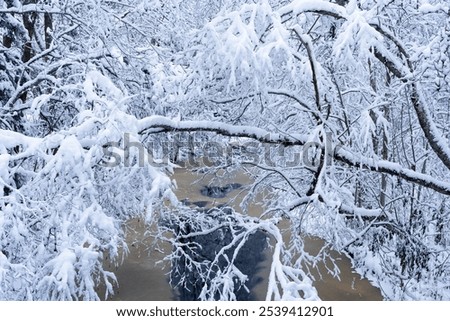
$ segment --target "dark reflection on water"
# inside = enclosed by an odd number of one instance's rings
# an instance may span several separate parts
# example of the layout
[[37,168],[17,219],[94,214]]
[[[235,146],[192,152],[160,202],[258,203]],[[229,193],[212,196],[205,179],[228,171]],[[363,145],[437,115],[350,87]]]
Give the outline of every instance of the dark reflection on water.
[[[188,268],[193,264],[186,262],[185,256],[172,260],[171,279],[174,286],[177,300],[198,300],[204,286],[209,284],[209,280],[214,277],[217,272],[227,268],[229,263],[226,258],[232,258],[236,249],[236,245],[225,251],[224,255],[220,256],[217,264],[212,265],[218,253],[232,242],[233,236],[241,231],[227,227],[223,227],[208,234],[182,239],[187,244],[197,244],[194,248],[186,245],[185,250],[190,259],[202,264],[200,269]],[[253,288],[263,280],[258,274],[261,269],[261,264],[265,259],[264,251],[267,247],[267,238],[265,233],[260,230],[249,236],[245,243],[239,250],[233,265],[243,274],[247,276],[247,281],[243,284],[238,280],[234,280],[235,295],[237,300],[257,300]],[[218,226],[235,210],[221,203],[214,208],[205,208],[209,202],[203,201],[189,202],[186,198],[183,202],[187,206],[194,205],[202,209],[202,215],[208,215],[215,218]],[[241,188],[242,184],[233,182],[222,186],[203,186],[200,190],[200,194],[209,198],[226,198],[230,192]],[[191,230],[188,225],[188,231],[182,231],[178,227],[174,233],[178,235],[183,232],[187,234],[199,231]],[[201,277],[209,274],[207,281]],[[214,299],[221,299],[218,295]]]
[[216,198],[223,198],[227,197],[227,194],[233,191],[242,187],[242,185],[238,183],[232,183],[222,186],[204,186],[204,187],[200,189],[200,194],[207,197]]
[[[216,254],[232,242],[232,234],[231,229],[227,227],[223,227],[209,234],[196,236],[185,240],[186,243],[199,245],[193,249],[186,246],[185,251],[189,254],[190,258],[199,263],[203,263],[201,270],[193,269],[189,269],[185,257],[182,257],[172,261],[171,278],[175,286],[177,300],[198,300],[205,282],[210,282],[201,278],[210,270],[210,279],[216,274],[218,270],[222,270],[228,266],[226,258],[232,258],[236,249],[236,245],[225,251],[225,255],[221,256],[215,266],[211,264],[216,258]],[[253,289],[258,283],[262,282],[262,277],[257,274],[261,269],[261,262],[265,260],[264,251],[267,246],[266,234],[262,231],[259,231],[249,236],[248,240],[240,249],[234,262],[235,267],[241,272],[248,277],[247,281],[242,285],[240,281],[234,279],[235,289],[235,295],[237,300],[256,300]],[[218,295],[215,299],[219,299]]]
[[203,208],[207,206],[209,202],[207,201],[198,201],[190,202],[189,200],[185,199],[183,201],[182,199],[182,204],[188,206],[194,205],[195,206],[199,208]]

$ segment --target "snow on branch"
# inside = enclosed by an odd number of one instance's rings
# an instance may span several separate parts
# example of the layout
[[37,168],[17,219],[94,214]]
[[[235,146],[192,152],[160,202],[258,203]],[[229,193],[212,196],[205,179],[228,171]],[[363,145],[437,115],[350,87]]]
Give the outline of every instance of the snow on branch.
[[7,14],[5,13],[14,14],[36,13],[62,14],[66,14],[60,10],[48,5],[42,4],[27,4],[19,7],[0,8],[0,14]]
[[143,133],[148,130],[153,129],[162,129],[168,132],[172,131],[185,132],[193,132],[198,131],[213,132],[231,137],[241,137],[252,138],[260,142],[264,143],[279,144],[287,146],[298,145],[303,145],[307,140],[307,136],[294,134],[292,135],[287,135],[271,132],[259,127],[249,126],[243,126],[231,125],[223,122],[211,121],[177,121],[161,116],[151,116],[138,121],[137,123],[140,133]]
[[[144,132],[151,129],[161,129],[167,132],[190,132],[201,131],[212,132],[226,136],[233,137],[241,137],[252,138],[262,143],[277,144],[287,146],[304,146],[308,141],[308,137],[304,135],[289,135],[270,132],[261,128],[250,126],[238,126],[220,122],[210,121],[177,121],[161,116],[151,116],[138,121],[139,132]],[[403,167],[397,163],[383,160],[379,161],[356,154],[348,150],[344,147],[338,146],[332,155],[334,159],[356,168],[364,168],[376,172],[389,174],[434,190],[445,195],[450,195],[450,184],[439,180],[429,175],[420,173]]]
[[345,8],[336,4],[327,1],[305,0],[296,0],[291,2],[285,6],[279,9],[278,11],[281,16],[285,16],[294,15],[294,16],[299,15],[303,13],[312,12],[321,14],[325,14],[339,19],[344,19],[348,16]]
[[334,153],[334,157],[336,160],[344,162],[345,164],[360,168],[368,169],[376,172],[388,174],[402,178],[410,182],[418,184],[425,187],[430,188],[444,195],[450,195],[450,184],[444,181],[439,180],[429,175],[421,173],[405,168],[398,163],[382,160],[374,160],[374,159],[356,155],[344,149],[340,149]]
[[[294,1],[279,10],[280,15],[285,15],[290,14],[297,15],[308,12],[315,12],[346,20],[350,27],[350,31],[356,27],[358,36],[363,43],[358,46],[369,51],[372,50],[375,57],[388,68],[388,70],[401,80],[405,82],[409,82],[413,91],[411,99],[423,132],[433,150],[445,166],[450,170],[450,150],[446,141],[433,120],[428,107],[424,99],[423,99],[419,82],[413,76],[415,72],[413,66],[409,60],[409,56],[406,49],[392,34],[377,24],[371,24],[361,17],[361,14],[357,9],[349,15],[343,7],[323,1],[300,1]],[[394,53],[387,49],[384,43],[384,39],[394,41],[395,44],[405,56],[406,62],[399,60]],[[426,11],[432,5],[423,5],[419,10]],[[342,33],[338,48],[342,46],[345,33]],[[445,9],[441,5],[433,7],[443,11]]]
[[300,299],[307,300],[319,300],[319,298],[316,290],[312,285],[312,281],[302,269],[298,269],[293,267],[287,266],[282,262],[284,241],[278,228],[273,224],[265,224],[264,229],[274,238],[275,242],[270,272],[268,289],[267,293],[266,300],[296,300]]

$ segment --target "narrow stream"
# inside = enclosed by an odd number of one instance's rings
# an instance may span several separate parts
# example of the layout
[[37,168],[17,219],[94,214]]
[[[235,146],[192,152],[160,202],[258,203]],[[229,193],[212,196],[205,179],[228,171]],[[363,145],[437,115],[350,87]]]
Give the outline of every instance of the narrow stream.
[[[170,272],[170,263],[158,264],[171,249],[169,245],[162,245],[162,248],[154,249],[153,240],[144,236],[145,228],[144,224],[137,220],[129,221],[127,237],[130,252],[121,266],[117,268],[116,275],[120,286],[115,289],[115,294],[112,300],[151,301],[166,301],[183,299],[179,293],[174,293],[168,282],[168,276]],[[190,206],[212,208],[226,204],[239,211],[239,205],[245,194],[244,187],[249,185],[251,181],[244,171],[237,171],[230,175],[229,173],[219,176],[195,173],[188,169],[182,168],[176,169],[172,179],[176,180],[178,187],[176,193],[178,198]],[[314,284],[322,300],[383,300],[379,289],[371,285],[369,281],[361,278],[359,274],[353,271],[351,261],[344,255],[332,250],[331,255],[336,262],[340,272],[339,279],[329,274],[325,266],[326,262],[319,266],[317,270],[311,271],[315,280]],[[257,257],[261,258],[255,267],[256,274],[250,276],[251,282],[251,295],[246,299],[257,300],[264,300],[267,289],[267,280],[270,268],[270,250],[267,249]],[[305,238],[306,250],[312,254],[317,254],[322,248],[324,243],[321,239]],[[259,216],[263,210],[260,204],[251,203],[247,209],[249,216]]]

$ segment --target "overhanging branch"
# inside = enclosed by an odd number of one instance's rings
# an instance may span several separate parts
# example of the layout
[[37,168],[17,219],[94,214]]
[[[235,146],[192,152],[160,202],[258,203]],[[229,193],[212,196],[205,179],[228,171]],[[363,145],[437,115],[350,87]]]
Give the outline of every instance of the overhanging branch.
[[[228,137],[233,137],[250,138],[262,143],[273,144],[278,144],[284,146],[302,146],[308,143],[308,137],[305,135],[292,135],[273,133],[257,127],[249,126],[237,126],[219,122],[207,121],[175,121],[162,116],[151,116],[138,121],[138,126],[140,133],[157,129],[161,132],[194,132],[199,131],[216,133]],[[354,168],[360,168],[370,170],[374,172],[383,173],[398,177],[415,184],[432,189],[442,194],[450,196],[450,184],[446,182],[436,179],[429,175],[423,174],[403,167],[398,163],[382,160],[376,160],[358,155],[342,147],[335,148],[332,156],[334,159]],[[325,150],[324,145],[321,149]]]

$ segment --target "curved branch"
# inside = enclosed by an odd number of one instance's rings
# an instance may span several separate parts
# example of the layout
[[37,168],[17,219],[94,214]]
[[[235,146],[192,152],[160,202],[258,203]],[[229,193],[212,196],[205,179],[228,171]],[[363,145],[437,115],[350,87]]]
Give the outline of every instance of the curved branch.
[[[199,131],[212,132],[230,137],[242,137],[254,139],[262,143],[275,144],[279,144],[283,146],[302,146],[309,142],[307,135],[288,135],[277,133],[273,133],[257,127],[249,126],[237,126],[219,122],[207,121],[175,121],[162,116],[151,116],[137,121],[138,129],[141,134],[147,131],[155,129],[159,129],[163,132],[192,132]],[[383,160],[379,161],[359,155],[356,155],[342,147],[334,149],[334,153],[331,157],[352,167],[368,169],[375,172],[387,174],[401,178],[409,182],[417,184],[434,190],[442,194],[450,196],[450,183],[436,179],[429,175],[423,174],[413,170],[406,169],[397,163]],[[318,147],[325,151],[325,146]]]
[[212,132],[230,137],[235,137],[252,138],[262,143],[275,144],[279,144],[286,146],[304,145],[308,140],[306,135],[287,135],[278,133],[274,133],[254,126],[248,126],[228,125],[230,124],[214,121],[175,121],[163,116],[151,116],[138,121],[138,130],[140,134],[142,134],[147,131],[157,128],[167,132],[193,132],[197,131]]

